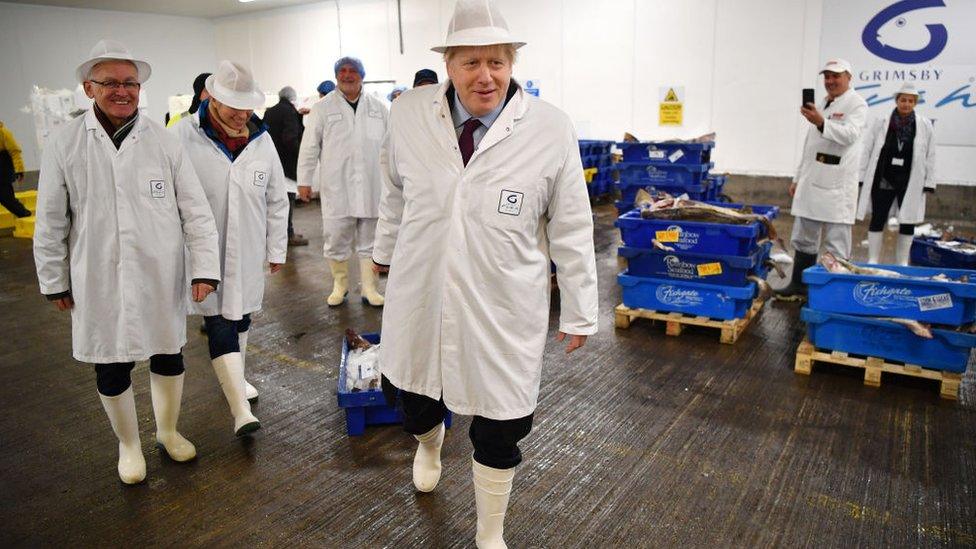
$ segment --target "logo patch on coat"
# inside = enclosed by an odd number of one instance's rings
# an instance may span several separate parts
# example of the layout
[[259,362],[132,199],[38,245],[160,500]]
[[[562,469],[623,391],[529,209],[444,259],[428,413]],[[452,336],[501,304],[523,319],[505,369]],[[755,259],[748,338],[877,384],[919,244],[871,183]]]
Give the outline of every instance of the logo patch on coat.
[[844,113],[838,112],[837,113],[833,113],[830,115],[830,119],[835,120],[840,120],[844,118]]
[[520,215],[524,195],[522,192],[507,190],[502,190],[499,201],[498,212],[502,214],[516,216]]
[[150,191],[151,197],[155,199],[160,199],[165,197],[165,180],[149,180]]
[[254,179],[253,184],[259,186],[265,186],[267,182],[267,172],[255,171],[254,174]]

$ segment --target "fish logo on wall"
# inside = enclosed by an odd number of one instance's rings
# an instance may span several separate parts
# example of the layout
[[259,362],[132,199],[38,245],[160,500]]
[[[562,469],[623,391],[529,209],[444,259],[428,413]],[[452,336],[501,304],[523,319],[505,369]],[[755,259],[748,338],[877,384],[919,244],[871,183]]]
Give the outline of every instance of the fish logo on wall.
[[[902,0],[887,7],[872,18],[865,27],[862,34],[862,43],[873,54],[884,59],[903,64],[918,64],[927,62],[938,56],[947,45],[948,33],[945,25],[932,23],[923,24],[906,15],[914,11],[929,8],[945,7],[944,0]],[[928,43],[919,49],[904,49],[898,46],[908,47],[922,43],[927,37]]]

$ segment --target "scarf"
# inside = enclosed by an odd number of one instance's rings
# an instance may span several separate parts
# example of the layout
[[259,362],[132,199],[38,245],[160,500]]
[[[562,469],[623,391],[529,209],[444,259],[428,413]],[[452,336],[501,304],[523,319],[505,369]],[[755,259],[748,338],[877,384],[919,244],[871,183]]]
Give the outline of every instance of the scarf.
[[121,144],[133,128],[138,114],[138,108],[131,117],[124,121],[117,129],[105,113],[98,107],[97,103],[93,103],[93,109],[97,120],[109,136],[117,150]]
[[236,130],[228,125],[225,121],[221,119],[217,111],[216,105],[213,101],[209,101],[207,111],[208,117],[219,141],[225,145],[229,151],[235,154],[246,146],[249,140],[249,130],[246,124],[241,130]]
[[889,132],[893,132],[895,137],[899,143],[903,144],[913,140],[916,132],[916,126],[914,112],[904,116],[894,109],[892,113],[889,125]]

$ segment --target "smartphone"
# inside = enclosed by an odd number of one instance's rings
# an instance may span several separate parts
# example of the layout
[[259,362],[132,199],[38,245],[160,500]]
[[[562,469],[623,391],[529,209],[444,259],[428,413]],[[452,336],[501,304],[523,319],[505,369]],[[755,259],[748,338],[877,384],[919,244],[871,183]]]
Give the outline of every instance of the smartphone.
[[814,89],[810,88],[806,88],[802,90],[802,105],[811,104],[815,104]]

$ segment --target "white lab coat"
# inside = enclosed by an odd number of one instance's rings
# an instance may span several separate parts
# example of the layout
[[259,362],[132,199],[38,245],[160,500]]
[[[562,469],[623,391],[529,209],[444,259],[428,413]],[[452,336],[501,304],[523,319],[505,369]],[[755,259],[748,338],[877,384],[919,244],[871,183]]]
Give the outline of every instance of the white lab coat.
[[[801,160],[794,181],[797,185],[791,208],[792,215],[822,222],[846,224],[854,224],[861,156],[860,137],[865,124],[868,110],[866,103],[852,88],[825,107],[826,99],[820,103],[819,108],[825,120],[822,134],[815,126],[804,121],[809,127],[805,140]],[[835,166],[816,161],[818,153],[842,157],[840,163]]]
[[[934,129],[930,120],[913,112],[916,122],[916,132],[913,144],[912,165],[902,207],[898,208],[897,200],[893,203],[892,208],[901,224],[918,224],[924,222],[926,198],[923,188],[934,189],[935,154]],[[866,130],[864,138],[860,180],[864,182],[858,203],[857,218],[862,219],[872,213],[871,192],[881,152],[885,142],[891,114],[873,120]]]
[[[376,218],[382,183],[379,171],[379,156],[388,122],[389,112],[381,101],[362,92],[355,112],[339,91],[327,95],[312,107],[311,111],[305,118],[305,128],[300,148],[297,167],[298,186],[307,186],[320,193],[323,219],[333,219],[345,217]],[[316,179],[316,166],[320,172]]]
[[[174,136],[141,113],[118,151],[90,109],[87,114],[70,122],[45,146],[40,173],[34,241],[34,253],[41,293],[49,295],[70,291],[75,303],[72,313],[73,356],[81,362],[112,363],[144,360],[155,354],[176,354],[185,343],[187,299],[191,279],[220,279],[216,226],[195,171]],[[185,250],[189,250],[189,273],[185,273]]]
[[201,303],[191,303],[191,313],[206,316],[220,315],[230,320],[239,320],[244,315],[261,309],[265,286],[265,272],[268,263],[285,263],[287,250],[287,230],[288,202],[285,179],[278,154],[270,137],[265,130],[248,144],[233,162],[200,127],[199,116],[195,114],[179,121],[174,128],[199,178],[214,216],[218,232],[222,277],[221,285]]
[[550,257],[557,266],[560,301],[559,331],[587,336],[598,331],[598,301],[591,212],[575,132],[569,118],[558,109],[519,90],[493,124],[464,168],[445,93],[448,83],[408,90],[394,103],[388,140],[382,158],[384,189],[373,252],[374,262],[391,265],[383,317],[382,370],[395,386],[436,399],[442,397],[451,411],[501,420],[525,417],[536,408],[550,308]]

